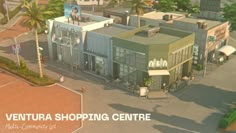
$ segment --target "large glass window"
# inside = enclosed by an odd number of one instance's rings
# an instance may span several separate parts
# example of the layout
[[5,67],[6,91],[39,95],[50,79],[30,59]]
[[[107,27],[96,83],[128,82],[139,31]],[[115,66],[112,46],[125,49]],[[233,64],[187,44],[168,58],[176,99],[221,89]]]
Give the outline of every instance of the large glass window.
[[126,64],[126,65],[142,69],[145,69],[146,65],[147,65],[145,59],[146,57],[145,53],[139,53],[131,50],[125,49],[118,47],[114,47],[113,51],[114,50],[115,51],[114,58],[115,61],[122,64]]
[[146,64],[145,59],[145,54],[140,53],[136,53],[136,67],[141,69],[145,69]]

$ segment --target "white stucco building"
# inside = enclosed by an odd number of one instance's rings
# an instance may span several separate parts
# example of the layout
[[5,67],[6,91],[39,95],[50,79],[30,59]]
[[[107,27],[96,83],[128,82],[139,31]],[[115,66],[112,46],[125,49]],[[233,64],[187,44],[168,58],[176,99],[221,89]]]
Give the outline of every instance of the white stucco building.
[[74,22],[69,18],[64,17],[64,16],[56,18],[53,20],[48,20],[47,23],[48,27],[48,31],[49,31],[47,36],[48,40],[49,55],[50,59],[56,61],[64,63],[70,65],[73,69],[74,67],[78,68],[78,67],[82,68],[83,66],[83,54],[84,45],[86,40],[86,35],[87,31],[90,31],[101,28],[109,24],[113,23],[113,19],[84,13],[81,13],[80,21],[78,22]]

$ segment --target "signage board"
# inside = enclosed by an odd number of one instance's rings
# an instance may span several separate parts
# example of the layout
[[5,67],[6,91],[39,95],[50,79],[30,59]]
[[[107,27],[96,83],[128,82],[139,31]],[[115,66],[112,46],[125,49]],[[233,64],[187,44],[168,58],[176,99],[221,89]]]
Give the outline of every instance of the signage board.
[[149,61],[148,66],[150,68],[167,68],[168,64],[167,60],[162,59],[162,58],[159,60],[158,61],[155,57],[154,59]]
[[64,15],[65,17],[69,17],[73,16],[76,17],[80,16],[81,12],[80,10],[80,6],[76,5],[72,5],[72,4],[65,3],[64,6]]

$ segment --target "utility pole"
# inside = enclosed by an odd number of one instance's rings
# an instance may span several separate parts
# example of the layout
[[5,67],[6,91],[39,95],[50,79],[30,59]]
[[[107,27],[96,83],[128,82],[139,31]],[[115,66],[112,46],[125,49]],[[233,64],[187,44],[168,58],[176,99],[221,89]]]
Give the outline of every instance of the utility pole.
[[19,52],[19,46],[17,44],[16,37],[14,37],[15,49],[16,56],[17,60],[17,65],[20,66]]
[[207,76],[206,75],[207,67],[208,53],[208,49],[207,49],[206,53],[207,51],[206,56],[204,59],[205,59],[204,62],[204,66],[203,77]]
[[4,5],[5,8],[7,13],[7,17],[8,23],[10,19],[9,16],[9,11],[7,1],[5,0]]

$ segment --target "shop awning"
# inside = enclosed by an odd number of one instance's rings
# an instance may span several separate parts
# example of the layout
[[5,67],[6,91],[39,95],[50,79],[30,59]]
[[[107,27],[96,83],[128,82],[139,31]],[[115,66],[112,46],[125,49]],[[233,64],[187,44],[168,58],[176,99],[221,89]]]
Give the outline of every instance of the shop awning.
[[217,51],[224,53],[227,57],[228,56],[235,52],[236,50],[235,48],[229,45],[225,45],[227,46],[224,46]]
[[162,75],[170,75],[169,71],[167,70],[149,70],[148,72],[149,76],[153,76]]

